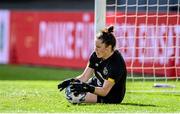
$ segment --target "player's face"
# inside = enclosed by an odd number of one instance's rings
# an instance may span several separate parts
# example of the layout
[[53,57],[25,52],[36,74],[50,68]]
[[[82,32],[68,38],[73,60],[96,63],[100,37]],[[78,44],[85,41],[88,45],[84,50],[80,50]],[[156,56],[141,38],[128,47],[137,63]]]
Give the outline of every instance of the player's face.
[[95,44],[95,51],[98,58],[104,58],[107,54],[107,48],[105,44],[106,43],[102,43],[102,40],[98,39],[96,39]]

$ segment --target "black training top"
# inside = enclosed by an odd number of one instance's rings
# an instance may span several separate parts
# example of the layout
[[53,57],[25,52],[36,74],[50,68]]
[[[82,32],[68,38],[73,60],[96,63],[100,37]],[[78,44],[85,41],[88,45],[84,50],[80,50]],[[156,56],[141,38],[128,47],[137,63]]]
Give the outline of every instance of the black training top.
[[107,96],[110,97],[116,98],[120,96],[124,96],[126,88],[126,80],[127,72],[125,62],[122,56],[118,50],[115,50],[113,54],[108,58],[105,60],[100,59],[102,58],[98,58],[95,52],[93,52],[90,58],[89,63],[89,67],[94,69],[95,76],[98,78],[100,83],[101,83],[100,86],[102,86],[104,82],[104,80],[108,80],[108,78],[114,79],[115,83],[115,84],[110,91]]

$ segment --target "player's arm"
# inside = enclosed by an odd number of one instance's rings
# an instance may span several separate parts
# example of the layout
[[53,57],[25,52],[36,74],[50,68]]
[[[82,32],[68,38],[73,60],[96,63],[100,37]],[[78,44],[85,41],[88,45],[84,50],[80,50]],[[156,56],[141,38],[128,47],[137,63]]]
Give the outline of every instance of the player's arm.
[[104,83],[102,87],[95,87],[94,94],[101,96],[106,96],[112,88],[113,87],[115,83],[114,79],[110,78],[107,79],[109,80],[105,80]]
[[89,81],[88,80],[92,75],[94,73],[94,69],[93,69],[89,67],[89,63],[88,63],[83,73],[77,77],[75,78],[81,80],[83,82]]
[[104,81],[103,87],[95,87],[86,83],[76,83],[72,84],[71,89],[71,91],[75,91],[79,93],[82,92],[87,92],[94,93],[94,94],[102,96],[106,96],[114,85],[115,83],[113,79],[109,78],[109,79]]
[[[76,77],[77,78],[72,78],[64,80],[64,81],[59,84],[58,85],[58,89],[61,91],[68,86],[73,82],[77,81],[81,80],[79,81],[85,82],[89,79],[94,71],[95,70],[89,67],[88,68],[88,64],[87,66],[82,74]],[[77,79],[79,80],[76,80]]]

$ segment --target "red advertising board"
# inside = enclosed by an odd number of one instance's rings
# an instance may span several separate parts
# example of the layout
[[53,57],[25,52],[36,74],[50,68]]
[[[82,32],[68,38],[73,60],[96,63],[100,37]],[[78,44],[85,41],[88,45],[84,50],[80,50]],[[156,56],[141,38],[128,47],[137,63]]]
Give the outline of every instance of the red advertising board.
[[180,26],[180,19],[179,15],[176,14],[178,13],[158,13],[160,14],[149,13],[148,15],[144,13],[139,13],[136,15],[133,13],[123,14],[125,13],[117,13],[116,18],[109,12],[107,15],[107,22],[108,24],[112,24],[116,23],[116,34],[118,43],[118,47],[126,60],[128,71],[134,73],[141,73],[148,74],[156,76],[160,75],[165,76],[172,76],[170,77],[180,76],[179,70],[180,62]]
[[[12,63],[27,64],[54,66],[70,67],[77,68],[84,68],[86,65],[90,55],[92,53],[94,46],[94,33],[93,16],[93,12],[79,12],[81,11],[73,12],[72,11],[68,12],[32,11],[11,11],[10,44],[10,60]],[[169,16],[166,14],[160,14],[156,15],[152,14],[138,14],[137,17],[133,16],[135,14],[129,14],[125,15],[121,13],[117,13],[118,17],[116,20],[116,29],[115,34],[117,37],[117,47],[121,52],[125,59],[129,73],[141,73],[159,76],[180,76],[180,19],[179,15],[169,14]],[[114,17],[107,19],[108,24],[114,24]]]
[[86,64],[91,52],[93,51],[94,34],[93,17],[93,13],[89,12],[43,12],[24,11],[26,12],[20,11],[13,11],[11,17],[11,38],[14,38],[11,41],[11,57],[17,59],[14,62],[22,64],[31,64],[48,65],[68,67],[83,68]]

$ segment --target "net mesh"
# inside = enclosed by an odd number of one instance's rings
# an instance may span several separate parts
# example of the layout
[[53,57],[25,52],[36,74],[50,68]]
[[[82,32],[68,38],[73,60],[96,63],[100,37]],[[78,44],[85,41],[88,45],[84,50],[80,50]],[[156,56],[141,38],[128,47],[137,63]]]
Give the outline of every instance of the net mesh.
[[117,39],[117,47],[120,51],[125,59],[127,66],[128,74],[128,79],[135,80],[155,80],[153,81],[162,80],[166,80],[172,79],[178,81],[180,78],[180,12],[179,14],[180,8],[180,0],[137,0],[107,0],[106,7],[106,25],[115,25],[115,35]]

